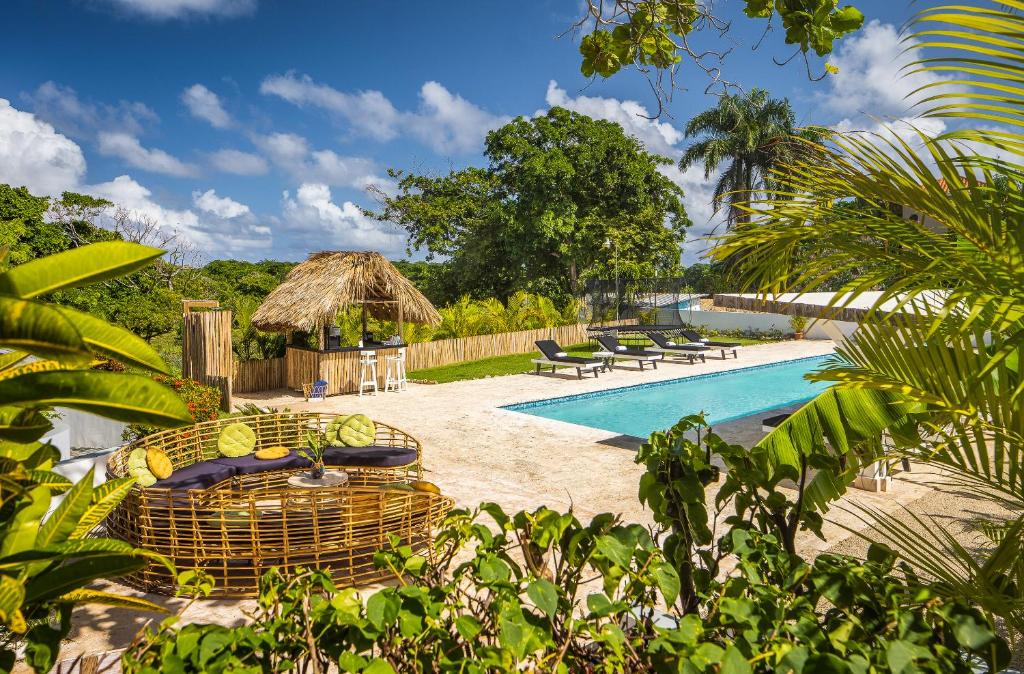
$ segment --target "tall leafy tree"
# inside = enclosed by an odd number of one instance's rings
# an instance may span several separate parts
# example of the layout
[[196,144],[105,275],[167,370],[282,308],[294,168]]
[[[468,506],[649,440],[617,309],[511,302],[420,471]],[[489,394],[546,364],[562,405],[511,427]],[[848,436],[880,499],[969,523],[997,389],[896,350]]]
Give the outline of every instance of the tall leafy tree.
[[716,210],[727,204],[727,222],[730,227],[746,218],[737,205],[753,198],[756,192],[770,186],[772,171],[793,154],[794,114],[787,99],[772,99],[766,90],[756,88],[747,93],[722,96],[716,106],[698,114],[689,121],[685,128],[685,136],[698,139],[687,148],[679,162],[682,170],[699,163],[703,166],[705,178],[709,178],[725,163],[724,168],[715,186],[713,203]]
[[671,160],[647,152],[638,140],[626,134],[619,125],[555,107],[542,117],[518,119],[488,134],[485,153],[490,163],[486,168],[473,167],[436,178],[391,171],[399,180],[398,196],[380,195],[382,209],[374,215],[407,228],[410,245],[450,259],[445,271],[459,277],[462,288],[477,296],[493,295],[504,300],[519,289],[563,298],[577,292],[584,277],[607,272],[613,257],[622,271],[645,275],[677,269],[680,243],[689,222],[682,203],[683,191],[659,170]]

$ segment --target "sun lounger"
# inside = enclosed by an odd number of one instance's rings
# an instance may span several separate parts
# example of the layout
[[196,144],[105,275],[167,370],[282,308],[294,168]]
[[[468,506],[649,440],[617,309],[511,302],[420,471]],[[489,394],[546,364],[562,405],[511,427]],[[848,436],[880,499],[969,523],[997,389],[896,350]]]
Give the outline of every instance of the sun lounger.
[[600,335],[595,338],[604,350],[593,353],[594,357],[603,358],[610,366],[617,359],[636,361],[642,371],[645,363],[650,363],[657,370],[657,361],[664,359],[664,355],[658,352],[641,349],[633,349],[621,344],[616,337],[609,335]]
[[663,353],[666,357],[687,358],[692,365],[698,356],[702,361],[706,361],[705,352],[709,350],[709,347],[699,344],[677,344],[669,340],[663,335],[659,333],[651,333],[647,336],[654,342],[655,346],[650,347],[651,351]]
[[743,346],[739,342],[716,341],[710,340],[703,338],[696,332],[687,330],[681,330],[680,334],[692,343],[701,344],[721,351],[723,361],[728,351],[731,351],[734,358],[738,357],[737,351]]
[[534,343],[542,354],[543,358],[536,358],[530,361],[536,365],[536,372],[539,376],[542,366],[551,366],[553,373],[557,367],[564,367],[575,368],[579,379],[582,379],[583,370],[592,371],[596,379],[600,370],[606,369],[604,363],[599,359],[569,356],[554,340],[539,340]]

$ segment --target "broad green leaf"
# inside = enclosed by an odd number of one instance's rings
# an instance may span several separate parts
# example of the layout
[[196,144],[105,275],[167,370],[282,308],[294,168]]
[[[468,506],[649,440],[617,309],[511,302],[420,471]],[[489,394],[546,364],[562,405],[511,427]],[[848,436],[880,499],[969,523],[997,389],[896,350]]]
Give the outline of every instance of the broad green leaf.
[[88,350],[77,329],[56,307],[42,303],[8,297],[0,296],[0,347],[18,349],[44,358],[69,359],[74,362],[86,362],[89,357]]
[[34,544],[41,522],[47,511],[51,500],[50,490],[44,486],[38,486],[30,490],[24,502],[5,528],[3,540],[0,546],[0,555],[7,556],[30,549]]
[[25,622],[20,612],[24,599],[25,592],[23,584],[13,577],[4,574],[0,578],[0,622],[18,634],[25,630]]
[[363,671],[363,674],[395,674],[395,671],[391,665],[383,659],[376,658],[369,663]]
[[77,526],[81,516],[89,506],[92,500],[93,480],[94,470],[90,469],[84,477],[75,484],[40,528],[36,540],[36,547],[43,548],[64,542]]
[[123,363],[163,373],[169,373],[167,365],[156,351],[149,343],[127,330],[86,313],[67,307],[60,307],[59,311],[65,315],[77,328],[84,343],[92,352]]
[[654,571],[655,580],[667,606],[672,606],[678,597],[680,590],[680,580],[678,574],[673,566],[667,562],[661,562],[655,566]]
[[390,590],[383,590],[376,593],[369,598],[367,602],[366,613],[367,617],[376,628],[381,629],[392,623],[397,618],[401,603],[399,598],[394,595]]
[[740,651],[734,646],[730,645],[725,651],[722,657],[719,674],[750,674],[752,671],[750,664]]
[[464,614],[455,619],[455,625],[456,629],[462,638],[468,641],[475,639],[482,629],[481,623],[474,617],[470,615]]
[[159,249],[123,241],[109,241],[96,243],[76,248],[25,263],[0,274],[0,294],[16,298],[29,299],[62,289],[76,287],[122,276],[142,268],[163,254]]
[[92,502],[79,519],[78,525],[69,537],[72,539],[77,539],[85,536],[105,518],[124,498],[130,492],[136,481],[135,478],[117,478],[105,482],[93,489]]
[[1,372],[16,365],[28,357],[28,353],[20,351],[14,351],[6,353],[0,354],[0,372]]
[[527,594],[530,599],[548,618],[552,618],[557,610],[558,604],[558,588],[552,583],[545,579],[538,579],[529,583],[527,587]]
[[147,600],[136,597],[111,593],[92,589],[77,589],[55,598],[56,602],[67,602],[77,604],[93,603],[116,607],[158,613],[169,613],[168,609]]
[[183,401],[170,389],[144,376],[98,371],[65,371],[29,374],[15,379],[0,382],[0,404],[27,406],[58,406],[69,407],[130,423],[143,423],[161,426],[177,426],[189,423],[193,420]]
[[36,441],[53,428],[50,420],[35,410],[8,406],[0,407],[0,440],[4,440],[22,444]]
[[112,554],[110,555],[86,557],[44,572],[32,578],[26,585],[25,603],[35,603],[51,600],[78,589],[98,578],[116,578],[140,569],[146,565],[145,558],[138,556]]

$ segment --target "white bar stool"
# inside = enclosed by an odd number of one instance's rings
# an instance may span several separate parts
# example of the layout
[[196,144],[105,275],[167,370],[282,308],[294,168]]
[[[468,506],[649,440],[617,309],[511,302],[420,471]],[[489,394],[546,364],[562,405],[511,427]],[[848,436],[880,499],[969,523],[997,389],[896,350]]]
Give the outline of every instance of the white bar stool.
[[384,390],[386,392],[390,390],[396,391],[407,390],[406,361],[406,347],[400,347],[396,355],[390,355],[386,357],[386,377]]
[[371,388],[375,396],[378,392],[377,375],[377,362],[376,351],[370,350],[360,350],[360,371],[359,394],[362,397],[365,389]]

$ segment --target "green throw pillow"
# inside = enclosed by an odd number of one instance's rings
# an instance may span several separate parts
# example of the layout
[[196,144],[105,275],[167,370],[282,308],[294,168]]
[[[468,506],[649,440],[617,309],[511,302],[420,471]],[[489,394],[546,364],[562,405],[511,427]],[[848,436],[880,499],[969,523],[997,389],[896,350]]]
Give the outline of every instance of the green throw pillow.
[[144,448],[139,448],[132,451],[129,455],[127,464],[129,475],[136,478],[138,484],[143,487],[147,487],[151,486],[157,482],[157,477],[149,470],[147,459],[147,450]]
[[218,439],[218,449],[221,455],[228,457],[239,457],[247,455],[253,452],[256,442],[256,437],[254,431],[244,423],[233,423],[223,428]]
[[347,417],[341,416],[335,417],[327,426],[325,433],[326,439],[330,445],[337,446],[364,447],[373,444],[376,430],[374,424],[365,414],[355,414]]

